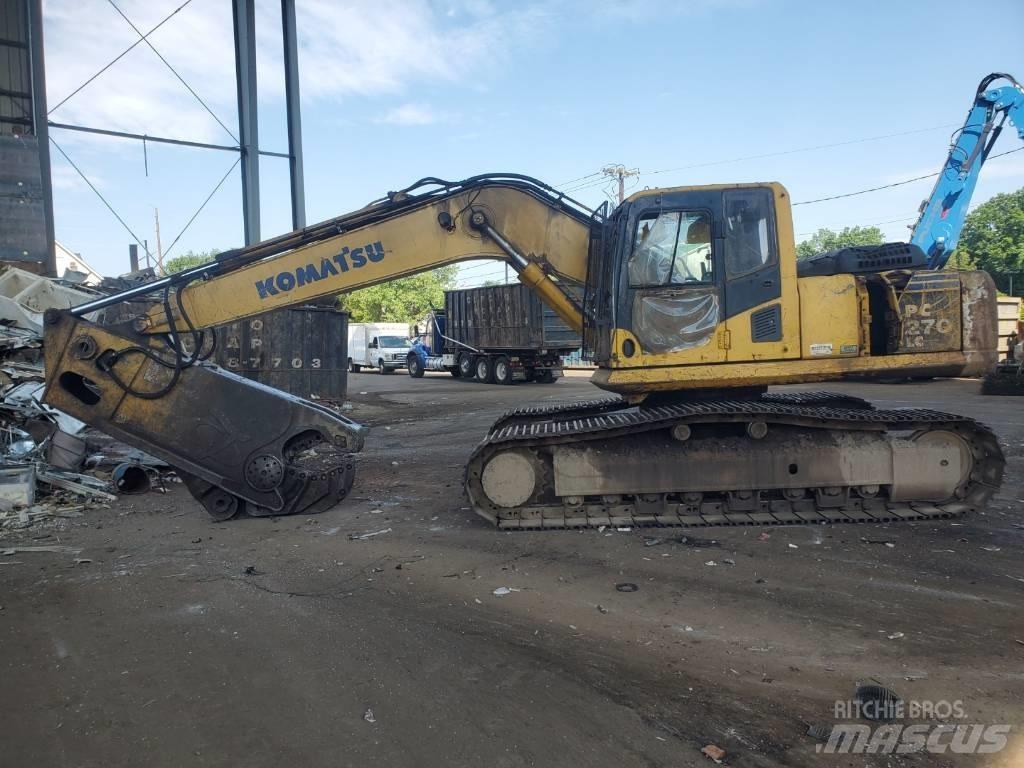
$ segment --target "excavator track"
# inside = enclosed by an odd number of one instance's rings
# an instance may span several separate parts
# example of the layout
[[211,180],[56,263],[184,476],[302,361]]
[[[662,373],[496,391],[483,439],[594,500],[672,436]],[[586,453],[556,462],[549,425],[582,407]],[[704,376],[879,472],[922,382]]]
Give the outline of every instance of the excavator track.
[[954,518],[984,506],[1000,485],[1005,461],[994,432],[970,418],[923,409],[879,410],[863,399],[827,392],[769,393],[756,398],[695,400],[653,407],[632,406],[618,397],[509,411],[497,420],[469,460],[465,486],[477,513],[501,528],[522,529],[615,526],[715,526],[882,522]]

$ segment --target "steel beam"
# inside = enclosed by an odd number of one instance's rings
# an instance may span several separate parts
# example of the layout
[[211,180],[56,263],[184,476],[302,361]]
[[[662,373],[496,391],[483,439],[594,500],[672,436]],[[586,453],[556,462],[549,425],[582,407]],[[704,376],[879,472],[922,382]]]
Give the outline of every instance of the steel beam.
[[46,243],[46,259],[44,263],[44,275],[56,276],[56,261],[54,215],[48,130],[43,35],[42,0],[25,0],[27,24],[28,28],[27,33],[31,81],[33,133],[37,138]]
[[113,137],[160,143],[164,143],[188,147],[227,151],[238,151],[239,147],[198,142],[112,130],[48,121],[49,127],[59,129],[83,132]]
[[306,224],[304,190],[303,153],[302,147],[298,60],[295,0],[281,0],[286,104],[292,220],[292,228],[296,230],[304,228]]
[[260,241],[259,153],[258,138],[257,92],[257,79],[254,0],[233,0],[235,60],[241,158],[241,175],[244,241],[247,246]]

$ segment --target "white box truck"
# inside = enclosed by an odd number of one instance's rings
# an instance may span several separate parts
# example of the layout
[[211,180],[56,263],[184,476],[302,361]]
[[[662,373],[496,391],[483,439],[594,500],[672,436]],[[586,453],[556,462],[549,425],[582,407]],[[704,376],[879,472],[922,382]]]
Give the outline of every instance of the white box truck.
[[392,374],[396,369],[406,369],[408,355],[411,349],[408,323],[350,323],[348,327],[348,363],[350,372],[357,373],[363,368],[373,368],[383,374]]

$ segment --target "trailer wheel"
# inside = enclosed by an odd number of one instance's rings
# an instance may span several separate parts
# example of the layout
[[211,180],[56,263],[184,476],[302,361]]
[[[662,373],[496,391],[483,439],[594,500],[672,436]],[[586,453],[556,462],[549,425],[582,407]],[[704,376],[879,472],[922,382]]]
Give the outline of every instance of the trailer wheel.
[[484,383],[494,383],[494,370],[492,360],[486,355],[480,355],[475,362],[475,377],[477,381]]
[[472,378],[474,374],[474,365],[473,356],[467,352],[461,352],[458,357],[457,362],[460,377],[468,379]]
[[556,381],[552,371],[547,369],[537,371],[535,378],[536,383],[552,383]]
[[414,354],[408,355],[407,364],[408,375],[413,378],[422,378],[424,375],[424,370],[419,358]]
[[509,385],[513,383],[511,367],[509,360],[506,356],[499,356],[494,360],[493,367],[493,378],[495,383],[503,385]]
[[349,359],[349,371],[352,373],[359,373],[361,369],[361,366],[354,363],[350,357]]

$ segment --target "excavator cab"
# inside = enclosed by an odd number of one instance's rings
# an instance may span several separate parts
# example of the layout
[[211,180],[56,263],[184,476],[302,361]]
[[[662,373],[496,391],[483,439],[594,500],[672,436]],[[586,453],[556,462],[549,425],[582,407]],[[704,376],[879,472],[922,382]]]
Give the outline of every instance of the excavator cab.
[[647,191],[630,197],[609,219],[603,238],[608,243],[605,258],[590,286],[603,291],[602,299],[591,295],[599,314],[597,325],[610,330],[609,345],[593,349],[599,365],[636,371],[650,367],[723,363],[733,360],[774,360],[799,355],[797,315],[789,310],[796,303],[795,266],[788,194],[780,184],[753,185],[692,187]]
[[925,269],[924,250],[910,242],[844,249],[797,261],[789,194],[779,183],[685,187],[643,191],[624,201],[595,235],[587,283],[588,348],[599,368],[594,380],[599,387],[637,398],[657,392],[763,388],[772,384],[831,379],[891,377],[894,369],[916,376],[978,375],[994,363],[994,287],[984,272],[936,272]]

